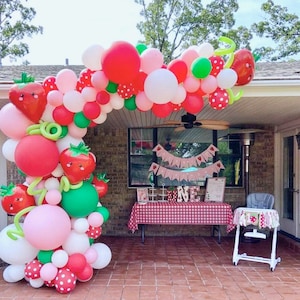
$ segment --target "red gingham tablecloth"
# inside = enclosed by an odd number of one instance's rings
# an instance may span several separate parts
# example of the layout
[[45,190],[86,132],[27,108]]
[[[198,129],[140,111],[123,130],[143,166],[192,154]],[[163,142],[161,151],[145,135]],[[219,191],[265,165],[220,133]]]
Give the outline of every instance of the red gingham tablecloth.
[[189,225],[227,225],[227,232],[230,232],[234,228],[232,207],[227,203],[190,202],[177,202],[173,203],[165,202],[158,202],[156,203],[150,202],[146,204],[135,203],[132,209],[128,225],[129,230],[134,231],[138,230],[138,224],[167,224],[182,225],[180,224]]

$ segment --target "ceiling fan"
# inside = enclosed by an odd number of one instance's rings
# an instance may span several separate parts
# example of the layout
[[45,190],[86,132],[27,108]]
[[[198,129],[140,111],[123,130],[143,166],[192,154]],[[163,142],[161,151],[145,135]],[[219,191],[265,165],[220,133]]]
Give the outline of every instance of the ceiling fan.
[[197,121],[196,116],[190,113],[186,113],[186,114],[181,116],[181,121],[169,120],[164,123],[157,126],[155,127],[176,127],[174,131],[181,131],[186,129],[197,128],[202,128],[214,130],[225,130],[229,128],[229,123],[225,121],[217,120],[206,119],[198,120]]

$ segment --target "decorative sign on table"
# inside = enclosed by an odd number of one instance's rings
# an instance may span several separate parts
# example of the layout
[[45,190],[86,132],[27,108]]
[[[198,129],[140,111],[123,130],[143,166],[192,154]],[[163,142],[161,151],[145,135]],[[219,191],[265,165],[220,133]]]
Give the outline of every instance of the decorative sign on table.
[[143,203],[144,203],[148,201],[149,201],[148,189],[146,188],[137,188],[137,201]]
[[213,177],[207,179],[206,190],[204,201],[207,202],[223,202],[224,200],[224,195],[226,179],[225,177]]

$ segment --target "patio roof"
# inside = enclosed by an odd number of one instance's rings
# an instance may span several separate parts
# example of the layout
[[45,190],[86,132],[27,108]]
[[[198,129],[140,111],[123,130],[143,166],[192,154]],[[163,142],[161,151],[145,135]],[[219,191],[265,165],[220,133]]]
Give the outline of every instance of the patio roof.
[[[295,120],[300,119],[300,61],[295,62],[274,62],[258,63],[256,69],[255,77],[249,85],[233,88],[234,94],[243,89],[243,97],[231,105],[220,111],[216,111],[209,106],[207,99],[205,101],[205,105],[202,111],[197,115],[197,119],[210,119],[223,120],[229,122],[231,126],[242,126],[247,127],[252,125],[261,126],[279,126]],[[162,119],[155,116],[151,111],[145,112],[141,112],[137,110],[131,111],[124,108],[120,110],[114,110],[108,114],[107,120],[100,126],[112,128],[120,128],[141,127],[150,126],[164,123],[166,119],[180,121],[184,112],[180,110],[172,113],[169,117]],[[54,76],[61,70],[65,68],[72,69],[78,74],[86,68],[83,66],[45,66],[2,66],[0,69],[0,102],[1,106],[7,102],[8,91],[12,83],[12,78],[18,78],[23,71],[35,77],[35,81],[41,81],[48,76],[52,75]]]

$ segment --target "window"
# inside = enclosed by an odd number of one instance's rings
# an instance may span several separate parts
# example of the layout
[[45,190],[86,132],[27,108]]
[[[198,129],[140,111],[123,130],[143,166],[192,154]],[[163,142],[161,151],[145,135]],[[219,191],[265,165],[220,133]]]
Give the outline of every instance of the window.
[[[155,187],[167,186],[190,185],[197,185],[204,186],[207,178],[199,178],[199,180],[193,181],[179,180],[153,175],[149,170],[153,162],[166,168],[182,172],[191,172],[207,167],[220,160],[225,168],[218,173],[218,176],[226,177],[226,186],[239,187],[243,185],[242,166],[242,153],[239,139],[227,139],[228,131],[216,131],[198,128],[193,128],[180,131],[170,127],[163,127],[161,128],[130,128],[128,131],[128,171],[129,187],[137,187],[150,186],[152,182]],[[171,166],[159,157],[152,150],[158,144],[162,145],[166,151],[173,156],[181,158],[188,158],[197,156],[202,153],[211,145],[215,145],[218,149],[215,156],[210,157],[209,159],[197,166],[193,166],[189,168],[182,168]]]

